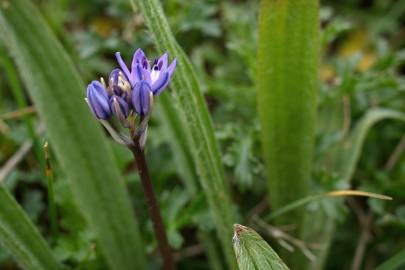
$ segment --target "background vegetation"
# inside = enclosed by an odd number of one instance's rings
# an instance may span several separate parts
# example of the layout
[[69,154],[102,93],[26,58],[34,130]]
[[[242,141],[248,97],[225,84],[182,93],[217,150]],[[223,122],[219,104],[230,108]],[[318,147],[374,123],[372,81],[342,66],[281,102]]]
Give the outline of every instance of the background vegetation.
[[[135,48],[141,47],[151,56],[167,49],[186,65],[175,73],[170,93],[159,97],[153,115],[146,149],[150,169],[177,264],[180,269],[224,269],[234,266],[231,242],[232,223],[240,223],[253,228],[276,250],[291,269],[373,269],[405,248],[405,97],[405,2],[400,0],[321,1],[319,11],[321,30],[319,34],[320,55],[309,58],[311,63],[306,63],[307,52],[294,54],[293,72],[285,80],[300,79],[300,68],[319,63],[320,81],[312,86],[317,106],[313,113],[306,111],[283,132],[285,136],[299,136],[289,127],[300,125],[314,134],[294,144],[312,143],[301,169],[277,164],[278,156],[266,154],[273,141],[266,142],[262,127],[267,118],[263,101],[263,71],[275,57],[257,59],[259,1],[169,0],[161,1],[168,23],[154,13],[156,1],[98,0],[81,1],[55,0],[37,0],[28,5],[23,1],[1,0],[0,5],[4,11],[12,3],[13,11],[0,12],[0,161],[2,165],[0,172],[0,235],[5,247],[0,249],[0,269],[20,269],[14,255],[27,243],[41,241],[28,220],[33,222],[50,247],[43,243],[31,247],[39,258],[46,258],[52,252],[55,258],[46,260],[45,269],[57,269],[59,262],[77,269],[106,269],[107,265],[126,270],[133,260],[146,263],[145,269],[159,268],[159,257],[139,180],[129,151],[104,136],[102,130],[91,117],[84,102],[85,83],[109,73],[116,65],[113,52],[119,51],[129,60]],[[392,196],[393,202],[356,197],[318,199],[274,219],[268,215],[288,204],[303,197],[341,189],[355,189]],[[54,195],[57,212],[57,231],[49,217],[49,196],[42,145],[49,140],[54,178]],[[282,183],[268,182],[276,168],[289,172]],[[289,112],[302,105],[295,95],[280,100],[291,105]],[[20,233],[8,245],[6,237],[17,225]],[[297,176],[303,167],[306,183],[288,177]],[[292,152],[282,153],[287,159],[299,157],[292,147]],[[10,192],[28,215],[27,221],[14,201]],[[8,219],[10,213],[15,213],[16,221]],[[284,32],[286,40],[294,32]],[[193,67],[187,66],[187,55]]]

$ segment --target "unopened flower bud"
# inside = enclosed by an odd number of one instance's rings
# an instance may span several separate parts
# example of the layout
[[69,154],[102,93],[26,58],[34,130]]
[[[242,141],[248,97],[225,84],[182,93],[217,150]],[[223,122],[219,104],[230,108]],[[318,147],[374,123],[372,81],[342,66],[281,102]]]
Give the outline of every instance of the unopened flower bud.
[[87,100],[88,104],[96,118],[101,119],[107,119],[111,117],[112,112],[110,108],[109,103],[108,95],[105,88],[104,87],[100,82],[96,81],[93,81],[88,85],[87,90]]

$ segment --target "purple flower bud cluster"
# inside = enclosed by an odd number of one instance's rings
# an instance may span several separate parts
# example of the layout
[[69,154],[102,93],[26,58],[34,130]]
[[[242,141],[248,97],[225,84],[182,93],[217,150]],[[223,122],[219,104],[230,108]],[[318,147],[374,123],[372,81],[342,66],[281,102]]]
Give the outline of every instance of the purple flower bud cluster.
[[115,55],[120,68],[114,69],[109,75],[108,86],[101,78],[101,82],[97,81],[92,81],[87,88],[87,101],[91,110],[96,118],[104,120],[108,119],[114,115],[126,126],[128,116],[135,113],[142,117],[147,116],[150,112],[154,96],[158,96],[167,86],[174,71],[176,66],[176,58],[168,65],[168,53],[165,53],[154,61],[152,66],[141,49],[137,49],[134,54],[131,65],[130,71],[118,51]]

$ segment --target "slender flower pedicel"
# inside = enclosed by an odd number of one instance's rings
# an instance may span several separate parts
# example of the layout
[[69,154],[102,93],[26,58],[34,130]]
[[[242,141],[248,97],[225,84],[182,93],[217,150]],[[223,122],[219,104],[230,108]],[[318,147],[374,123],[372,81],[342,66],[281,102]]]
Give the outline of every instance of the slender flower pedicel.
[[[153,224],[155,235],[157,239],[159,250],[163,258],[163,268],[167,270],[174,270],[174,265],[160,212],[158,203],[156,199],[143,150],[146,138],[148,124],[154,101],[154,97],[159,95],[168,85],[176,67],[176,58],[168,66],[168,53],[165,53],[151,64],[141,49],[137,49],[134,54],[131,65],[131,69],[129,69],[123,60],[119,52],[115,54],[119,67],[111,71],[107,85],[102,77],[100,81],[92,81],[87,88],[87,96],[86,100],[95,117],[102,123],[107,130],[116,141],[127,146],[130,151],[134,154],[135,160],[149,207],[148,208]],[[121,125],[129,130],[129,137],[118,130],[113,122],[113,115]],[[136,116],[140,116],[138,122],[136,122]]]

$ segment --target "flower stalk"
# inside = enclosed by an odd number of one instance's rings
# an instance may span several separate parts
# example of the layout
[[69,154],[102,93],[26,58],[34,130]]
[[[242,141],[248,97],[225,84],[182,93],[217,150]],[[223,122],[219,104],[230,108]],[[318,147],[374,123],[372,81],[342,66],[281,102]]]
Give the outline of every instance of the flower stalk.
[[[176,66],[176,58],[169,65],[168,58],[168,53],[164,53],[151,64],[141,49],[137,49],[134,54],[131,65],[129,69],[122,58],[119,52],[115,54],[119,67],[113,70],[110,74],[108,81],[108,85],[102,77],[100,81],[92,81],[87,88],[87,96],[86,101],[93,114],[106,129],[114,140],[130,149],[134,156],[143,188],[147,201],[149,214],[152,220],[154,231],[158,244],[158,248],[163,259],[163,269],[167,270],[171,270],[175,269],[170,247],[167,238],[163,221],[161,215],[158,202],[155,195],[144,153],[144,147],[146,142],[149,119],[153,108],[155,97],[167,88]],[[116,125],[117,121],[123,127],[128,130],[129,135],[122,133]]]
[[149,214],[151,218],[153,225],[154,232],[157,240],[158,246],[159,251],[163,259],[163,269],[167,270],[171,270],[175,269],[171,250],[167,238],[163,221],[161,215],[158,202],[156,198],[144,153],[144,149],[141,145],[141,134],[136,132],[132,138],[133,144],[129,148],[133,153],[138,171],[141,181],[144,193],[146,197],[147,201]]

